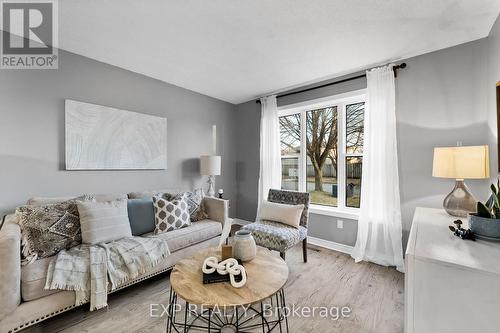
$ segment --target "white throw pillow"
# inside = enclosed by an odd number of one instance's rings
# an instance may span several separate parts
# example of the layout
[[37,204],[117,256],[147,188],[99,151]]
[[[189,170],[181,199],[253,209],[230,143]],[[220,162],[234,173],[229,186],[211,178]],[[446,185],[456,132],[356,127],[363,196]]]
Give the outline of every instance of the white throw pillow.
[[276,203],[267,201],[263,201],[260,207],[260,220],[266,220],[278,222],[289,225],[293,227],[298,228],[300,224],[300,221],[304,206],[303,204],[297,205],[293,205]]
[[129,219],[128,220],[127,202],[126,198],[117,200],[105,202],[77,202],[78,211],[80,216],[80,221],[82,237],[82,243],[91,244],[95,244],[108,242],[126,237],[132,237]]

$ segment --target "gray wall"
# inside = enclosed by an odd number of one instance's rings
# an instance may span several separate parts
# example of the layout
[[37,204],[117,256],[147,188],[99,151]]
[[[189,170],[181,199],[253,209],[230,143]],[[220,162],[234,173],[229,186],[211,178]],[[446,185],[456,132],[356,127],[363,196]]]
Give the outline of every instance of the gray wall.
[[[234,105],[99,62],[60,50],[59,70],[0,70],[0,214],[13,211],[16,206],[24,203],[29,196],[51,196],[74,195],[84,193],[109,193],[169,187],[187,189],[205,185],[204,179],[199,174],[198,156],[211,152],[211,137],[212,123],[218,126],[218,149],[222,157],[222,176],[216,178],[216,188],[223,187],[227,197],[233,200],[232,211],[236,212],[235,150],[233,124],[235,109]],[[64,102],[66,98],[166,117],[168,121],[168,170],[154,171],[64,171]]]
[[[496,128],[497,116],[495,111],[496,109],[496,85],[500,80],[500,16],[499,16],[492,28],[488,38],[488,79],[486,88],[487,94],[488,112],[491,137],[489,138],[492,145],[497,145],[497,132]],[[492,157],[494,165],[491,173],[496,174],[499,169],[497,157],[498,150],[494,148]]]
[[[397,97],[398,147],[403,226],[405,245],[415,207],[419,206],[440,208],[444,197],[453,188],[453,180],[435,178],[431,177],[433,146],[453,146],[460,142],[464,145],[490,144],[492,133],[488,122],[489,114],[495,111],[487,108],[487,54],[488,38],[412,58],[407,60],[408,68],[397,77]],[[489,180],[471,180],[466,182],[479,200],[487,199]],[[494,163],[496,146],[490,145],[492,176],[495,175]]]
[[[404,60],[408,65],[407,69],[399,71],[397,79],[397,94],[396,98],[399,165],[403,226],[403,242],[406,243],[414,210],[416,206],[440,207],[444,197],[453,187],[453,180],[432,178],[432,151],[435,146],[455,146],[458,140],[465,145],[490,144],[492,176],[496,176],[496,134],[491,131],[496,126],[496,110],[487,101],[492,89],[487,83],[489,54],[493,49],[497,51],[494,61],[498,70],[499,49],[498,42],[498,21],[495,29],[496,47],[490,47],[492,37]],[[349,245],[355,244],[357,229],[357,221],[344,220],[344,229],[336,229],[336,218],[311,214],[309,235]],[[279,99],[278,104],[283,105],[323,97],[366,87],[366,80],[360,80],[337,86],[325,88]],[[245,161],[258,169],[258,141],[243,139],[237,142],[239,152],[243,148],[257,151],[257,156]],[[486,199],[488,192],[489,180],[468,182],[472,191],[480,199]],[[259,117],[260,107],[251,101],[237,106],[237,118],[243,117],[242,113],[252,113],[254,118]],[[245,170],[237,173],[237,179],[244,178],[246,183],[250,183],[249,178],[254,177],[254,182],[258,182],[258,173]],[[240,205],[236,213],[241,219],[255,219],[255,210],[243,210]],[[246,202],[256,207],[257,197],[256,193],[251,199],[246,193]],[[244,124],[246,132],[251,124]],[[259,131],[258,124],[252,131]],[[238,191],[239,199],[241,187]]]
[[254,221],[257,208],[258,184],[260,165],[260,105],[253,100],[237,106],[234,119],[235,141],[237,149],[236,160],[237,196],[236,200],[237,206],[236,217],[250,221]]

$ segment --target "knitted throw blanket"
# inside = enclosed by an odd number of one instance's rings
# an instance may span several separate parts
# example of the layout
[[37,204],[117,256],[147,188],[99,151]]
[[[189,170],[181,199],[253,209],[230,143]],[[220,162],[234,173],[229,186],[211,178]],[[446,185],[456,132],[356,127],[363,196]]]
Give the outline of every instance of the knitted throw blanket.
[[54,289],[75,291],[76,295],[75,305],[80,305],[90,301],[90,311],[96,310],[107,306],[108,278],[111,285],[110,291],[134,279],[156,265],[169,254],[168,246],[163,239],[152,237],[128,237],[113,242],[94,245],[81,244],[68,250],[62,250],[49,265],[46,280],[45,289]]

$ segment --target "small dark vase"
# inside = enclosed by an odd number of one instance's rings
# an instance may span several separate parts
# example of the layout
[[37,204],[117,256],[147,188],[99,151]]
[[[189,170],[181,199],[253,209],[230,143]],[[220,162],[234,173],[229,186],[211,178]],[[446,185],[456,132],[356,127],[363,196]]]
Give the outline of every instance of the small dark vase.
[[477,238],[486,240],[495,241],[500,241],[500,219],[481,217],[474,214],[470,214],[469,225],[470,228]]

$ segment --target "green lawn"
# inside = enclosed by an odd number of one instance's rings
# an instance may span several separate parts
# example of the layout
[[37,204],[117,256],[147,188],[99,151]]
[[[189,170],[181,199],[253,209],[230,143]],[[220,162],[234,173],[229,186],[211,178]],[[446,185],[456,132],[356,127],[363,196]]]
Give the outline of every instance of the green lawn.
[[360,197],[358,196],[355,196],[347,198],[347,205],[350,207],[354,207],[359,208],[360,204]]
[[[334,177],[323,177],[323,184],[337,184],[337,179]],[[313,177],[307,177],[307,182],[309,183],[313,183],[315,182],[315,178]]]
[[[337,198],[331,196],[331,192],[323,191],[310,191],[311,199],[311,203],[316,204],[328,206],[337,206]],[[359,207],[360,201],[360,196],[355,196],[347,198],[347,207]],[[323,184],[337,184],[337,178],[333,177],[323,177]],[[358,179],[352,178],[347,179],[347,184],[353,184],[359,186],[362,180]],[[284,176],[282,181],[293,181],[297,187],[298,181],[297,177],[288,177]],[[308,185],[314,184],[315,180],[314,177],[307,177],[307,181]],[[327,188],[331,188],[329,185]],[[311,188],[310,186],[307,188]]]
[[[311,199],[311,203],[316,204],[333,206],[337,206],[337,198],[331,196],[331,193],[326,192],[322,191],[312,191],[311,193],[310,191]],[[347,200],[347,205],[350,207],[359,207],[360,198],[359,196],[355,196],[353,197],[349,197]]]
[[337,206],[337,198],[331,196],[331,194],[327,192],[321,191],[312,191],[311,193],[310,191],[311,199],[311,203],[324,205]]

